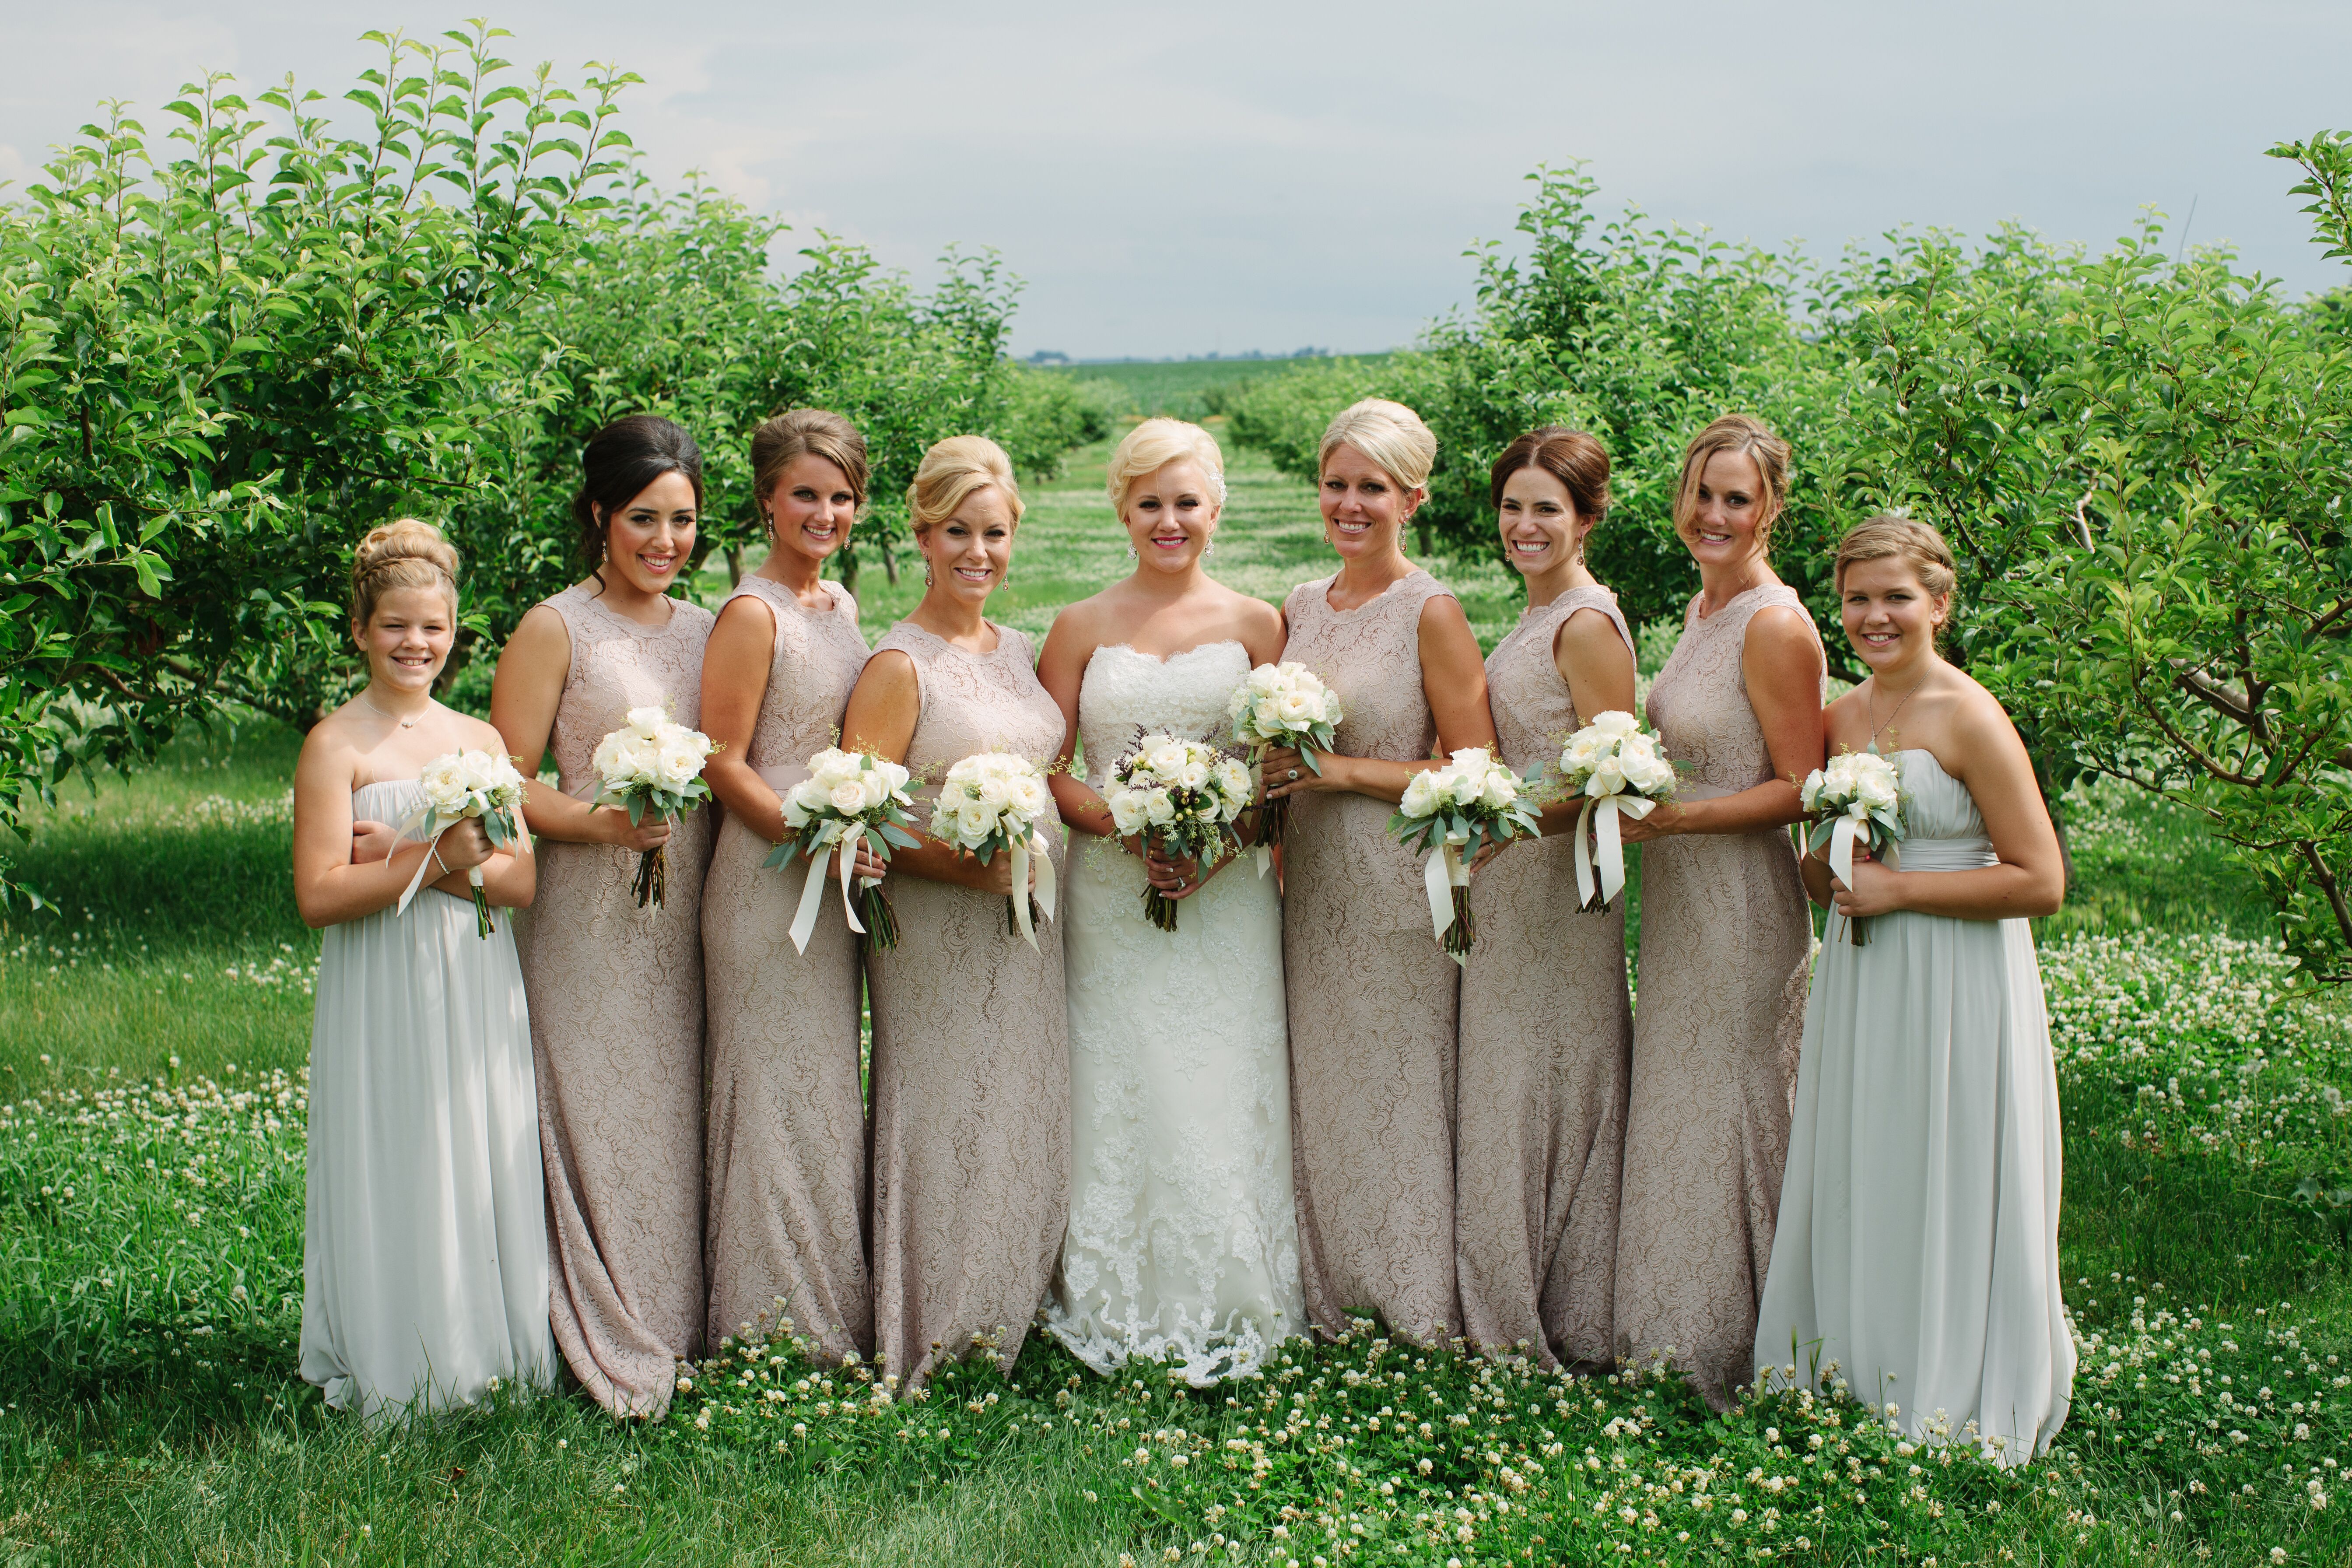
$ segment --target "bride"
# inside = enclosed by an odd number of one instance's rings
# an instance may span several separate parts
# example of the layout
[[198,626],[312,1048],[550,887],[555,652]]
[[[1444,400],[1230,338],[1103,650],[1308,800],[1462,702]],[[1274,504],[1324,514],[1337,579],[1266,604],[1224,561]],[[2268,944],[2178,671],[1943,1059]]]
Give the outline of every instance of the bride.
[[[1041,655],[1039,679],[1065,712],[1064,763],[1082,739],[1084,775],[1059,771],[1050,780],[1064,820],[1074,830],[1065,934],[1074,1132],[1072,1210],[1046,1324],[1086,1363],[1107,1373],[1130,1357],[1177,1362],[1195,1387],[1255,1370],[1271,1348],[1304,1329],[1293,1199],[1280,909],[1275,882],[1246,854],[1211,865],[1163,858],[1138,838],[1118,838],[1097,785],[1142,734],[1160,731],[1228,745],[1226,700],[1255,664],[1278,659],[1285,637],[1277,610],[1213,582],[1202,570],[1223,502],[1223,457],[1213,437],[1195,425],[1156,417],[1132,430],[1111,458],[1107,483],[1137,563],[1129,578],[1059,613]],[[1143,918],[1147,883],[1181,901],[1178,931],[1164,933]]]

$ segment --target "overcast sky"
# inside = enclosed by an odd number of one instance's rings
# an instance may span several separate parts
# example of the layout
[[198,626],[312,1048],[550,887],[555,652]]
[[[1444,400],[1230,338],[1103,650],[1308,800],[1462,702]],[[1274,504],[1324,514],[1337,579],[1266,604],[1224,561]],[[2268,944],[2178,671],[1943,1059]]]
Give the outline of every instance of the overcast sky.
[[1613,201],[1734,237],[1807,241],[1824,251],[1908,222],[1979,231],[2014,217],[2054,237],[2104,244],[2153,203],[2197,244],[2224,241],[2300,292],[2345,279],[2308,241],[2289,165],[2261,155],[2276,140],[2352,124],[2352,5],[2278,3],[1822,4],[1421,4],[1163,5],[611,0],[82,0],[58,6],[0,0],[12,65],[0,80],[0,180],[21,182],[110,95],[152,109],[192,76],[217,68],[257,85],[287,73],[339,92],[369,60],[368,26],[430,33],[483,9],[516,35],[507,50],[517,62],[615,60],[642,75],[623,121],[663,180],[694,168],[807,236],[823,226],[921,275],[944,245],[994,246],[1027,283],[1014,347],[1101,356],[1391,347],[1468,292],[1472,241],[1508,236],[1529,169],[1584,157]]

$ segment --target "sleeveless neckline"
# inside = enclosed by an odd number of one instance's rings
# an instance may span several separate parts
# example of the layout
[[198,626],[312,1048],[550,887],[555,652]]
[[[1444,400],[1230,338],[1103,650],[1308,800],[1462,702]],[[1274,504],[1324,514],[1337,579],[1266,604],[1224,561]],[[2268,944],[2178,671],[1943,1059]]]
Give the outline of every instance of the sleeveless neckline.
[[1776,580],[1757,584],[1734,595],[1710,612],[1701,615],[1696,608],[1698,601],[1705,592],[1693,596],[1688,618],[1692,623],[1704,625],[1714,621],[1742,601],[1754,595],[1767,592],[1777,587],[1785,589],[1788,585]]
[[974,662],[987,662],[1002,657],[1018,634],[1003,625],[986,619],[983,623],[997,634],[998,641],[995,648],[986,652],[978,652],[965,648],[920,626],[908,618],[895,624],[893,631],[912,634],[938,646],[941,649],[951,652]]
[[1328,614],[1343,618],[1360,615],[1384,602],[1399,588],[1419,577],[1432,577],[1426,569],[1415,565],[1410,572],[1391,584],[1380,593],[1351,609],[1342,610],[1331,605],[1328,595],[1339,574],[1336,573],[1322,582],[1315,595]]
[[831,597],[832,602],[823,609],[812,608],[802,602],[795,592],[781,583],[751,574],[740,579],[730,595],[730,598],[747,590],[772,605],[787,605],[805,616],[816,617],[840,615],[849,595],[845,586],[835,580],[820,578],[819,584]]
[[661,638],[677,630],[684,605],[691,602],[663,595],[664,600],[670,605],[670,614],[659,626],[647,626],[619,614],[604,602],[604,595],[590,591],[590,584],[585,582],[572,585],[566,593],[578,595],[577,603],[594,611],[609,622],[627,629],[631,635],[646,639]]

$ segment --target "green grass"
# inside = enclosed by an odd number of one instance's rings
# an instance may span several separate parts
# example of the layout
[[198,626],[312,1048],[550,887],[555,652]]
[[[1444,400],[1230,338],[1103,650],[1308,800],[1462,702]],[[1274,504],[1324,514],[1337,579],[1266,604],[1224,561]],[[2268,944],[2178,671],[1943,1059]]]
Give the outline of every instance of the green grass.
[[[2243,877],[2187,817],[2103,785],[2069,803],[2078,882],[2071,905],[2041,930],[2067,1124],[2063,1263],[2089,1352],[2060,1458],[2012,1475],[1895,1450],[1845,1405],[1781,1398],[1712,1421],[1676,1385],[1639,1379],[1568,1385],[1523,1369],[1411,1353],[1370,1337],[1297,1353],[1273,1378],[1200,1395],[1146,1373],[1106,1383],[1036,1342],[1010,1380],[961,1369],[924,1405],[876,1404],[856,1375],[811,1368],[788,1343],[730,1349],[652,1430],[616,1426],[574,1393],[377,1432],[327,1414],[291,1366],[299,1297],[303,1079],[317,938],[299,924],[286,884],[292,733],[264,724],[184,737],[154,770],[74,789],[36,822],[22,869],[59,907],[0,924],[0,1564],[332,1562],[1051,1564],[1162,1561],[1299,1563],[1591,1561],[1612,1555],[1683,1560],[2163,1563],[2344,1563],[2352,1556],[2352,1498],[2314,1510],[2352,1454],[2352,1300],[2338,1212],[2295,1191],[2352,1183],[2352,1042],[2337,1003],[2298,996]],[[1055,605],[1125,568],[1094,451],[1032,500],[1007,618],[1041,633]],[[1226,581],[1271,599],[1328,567],[1309,494],[1244,458],[1214,565]],[[874,633],[912,604],[869,570],[864,605]],[[1490,641],[1516,604],[1474,579],[1474,615]],[[1807,1455],[1863,1466],[1833,1486]]]
[[[1196,421],[1224,412],[1224,396],[1252,381],[1287,371],[1303,362],[1285,359],[1089,363],[1051,367],[1049,373],[1102,384],[1106,405],[1133,419],[1162,415]],[[1374,364],[1387,358],[1385,353],[1348,357]]]

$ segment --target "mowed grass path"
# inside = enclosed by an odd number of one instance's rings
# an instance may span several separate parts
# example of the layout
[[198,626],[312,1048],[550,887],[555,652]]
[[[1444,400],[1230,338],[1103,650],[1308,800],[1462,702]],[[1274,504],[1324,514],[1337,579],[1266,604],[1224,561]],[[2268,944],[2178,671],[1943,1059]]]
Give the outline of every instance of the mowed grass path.
[[[1034,1346],[1006,1406],[940,1411],[956,1436],[939,1454],[823,1462],[617,1426],[572,1394],[383,1433],[329,1415],[295,1374],[290,1350],[301,1241],[299,1070],[306,1059],[317,937],[299,923],[287,886],[287,784],[299,740],[279,726],[223,727],[179,742],[160,767],[68,795],[37,822],[24,869],[59,909],[0,922],[0,1107],[76,1103],[149,1079],[166,1087],[65,1163],[55,1152],[73,1121],[0,1121],[0,1564],[332,1562],[1117,1564],[1210,1543],[1212,1516],[1137,1487],[1128,1448],[1149,1431],[1222,1435],[1241,1406],[1133,1389],[1133,1431],[1060,1352]],[[2074,948],[2053,997],[2066,1017],[2067,1209],[2061,1249],[2076,1311],[2109,1323],[2137,1298],[2205,1308],[2207,1327],[2294,1318],[2315,1357],[2352,1354],[2343,1256],[2329,1225],[2291,1197],[2298,1175],[2352,1169],[2328,1092],[2352,1087],[2336,1036],[2276,999],[2276,968],[2211,948],[2171,978],[2139,984],[2189,936],[2260,937],[2267,922],[2233,867],[2186,820],[2132,798],[2095,793],[2077,812],[2079,889],[2043,940],[2151,934],[2150,957]],[[2352,1560],[2351,1502],[2311,1509],[2302,1465],[2216,1468],[2163,1447],[2132,1389],[2086,1367],[2071,1462],[2049,1468],[1995,1517],[1965,1488],[1881,1545],[1946,1562],[2223,1563]],[[1095,450],[1033,496],[1003,617],[1041,637],[1055,608],[1127,569]],[[1242,458],[1213,566],[1222,579],[1271,600],[1330,567],[1308,489]],[[1489,646],[1517,613],[1500,566],[1447,570]],[[1649,1441],[1661,1453],[1759,1438],[1675,1408]],[[877,635],[915,599],[870,563],[860,584],[868,635]],[[1798,1561],[1860,1561],[1853,1534],[1795,1545],[1796,1523],[1754,1544]],[[1221,1562],[1357,1561],[1318,1534],[1313,1552],[1255,1543]],[[2312,1466],[2344,1428],[2313,1401]],[[1673,1560],[1682,1548],[1628,1525],[1643,1555]],[[2296,1455],[2297,1410],[2261,1451]],[[1079,1406],[1064,1423],[1048,1395],[1076,1377]],[[2105,1428],[2087,1407],[2103,1399],[2126,1412]],[[1339,1352],[1316,1351],[1305,1364],[1328,1373]],[[1044,1412],[1017,1429],[1001,1412]]]

